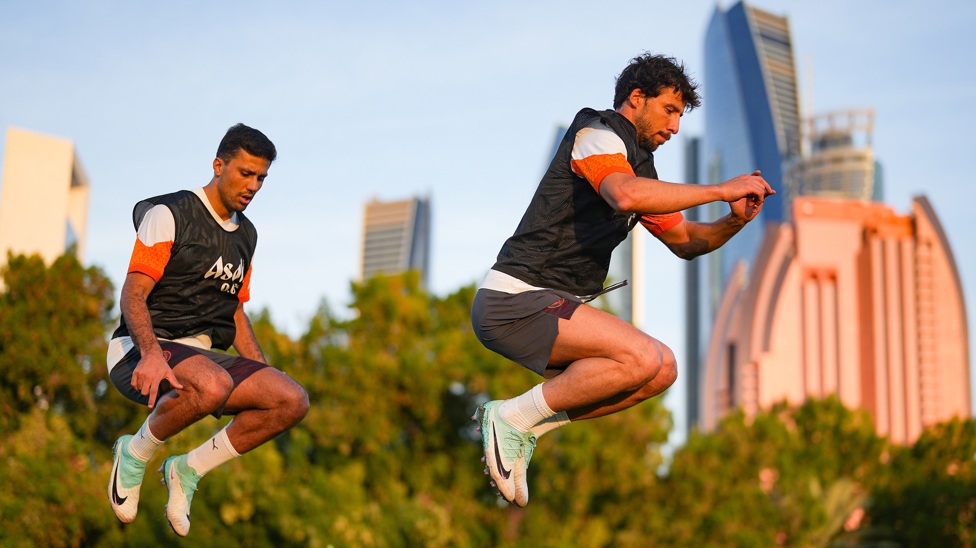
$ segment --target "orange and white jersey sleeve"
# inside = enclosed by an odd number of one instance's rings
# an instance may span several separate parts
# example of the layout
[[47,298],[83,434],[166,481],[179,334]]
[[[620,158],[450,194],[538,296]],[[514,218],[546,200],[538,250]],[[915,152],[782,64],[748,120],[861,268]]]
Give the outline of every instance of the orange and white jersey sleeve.
[[650,233],[656,237],[667,230],[678,225],[684,218],[682,212],[676,212],[664,214],[645,214],[640,218],[640,222]]
[[171,211],[164,205],[156,205],[146,213],[139,227],[135,244],[127,273],[137,272],[147,275],[158,283],[169,261],[171,252],[175,237],[175,222]]
[[253,268],[253,262],[247,269],[240,289],[238,292],[238,299],[241,304],[248,302],[250,299],[250,285],[251,275]]
[[598,193],[603,179],[611,173],[620,172],[634,175],[634,171],[627,159],[627,153],[625,144],[617,134],[598,120],[577,132],[571,156],[571,168],[575,174],[587,180]]
[[[619,136],[598,120],[577,132],[572,155],[571,165],[574,173],[586,179],[598,193],[603,179],[611,173],[619,172],[635,175],[632,167],[627,160],[625,144]],[[640,222],[654,237],[679,224],[684,218],[681,212],[665,214],[646,214],[641,217]]]

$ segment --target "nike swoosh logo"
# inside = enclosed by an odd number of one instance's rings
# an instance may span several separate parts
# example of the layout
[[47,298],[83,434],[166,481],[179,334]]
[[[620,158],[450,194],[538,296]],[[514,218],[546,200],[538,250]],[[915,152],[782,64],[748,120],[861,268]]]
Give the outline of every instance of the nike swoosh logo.
[[120,497],[120,496],[117,490],[118,470],[119,463],[120,462],[116,461],[113,467],[112,476],[112,495],[114,504],[120,506],[125,503],[128,497]]
[[497,433],[494,423],[492,425],[493,438],[493,442],[496,462],[499,473],[507,480],[510,476],[512,470],[506,470],[502,463],[502,458],[498,447],[497,438]]

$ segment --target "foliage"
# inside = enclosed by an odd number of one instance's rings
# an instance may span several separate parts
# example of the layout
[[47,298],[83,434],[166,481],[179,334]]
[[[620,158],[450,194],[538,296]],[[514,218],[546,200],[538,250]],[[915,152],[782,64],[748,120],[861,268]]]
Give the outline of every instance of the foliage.
[[906,546],[976,546],[976,421],[956,419],[926,430],[910,448],[904,448],[894,453],[889,471],[874,494],[872,504],[868,513],[874,538],[882,537]]
[[676,454],[667,482],[669,517],[679,524],[666,533],[667,542],[676,545],[709,545],[730,542],[739,545],[778,545],[824,546],[841,527],[848,515],[864,502],[872,473],[877,470],[886,444],[875,435],[868,414],[848,411],[834,397],[821,401],[812,400],[795,409],[781,403],[749,420],[739,411],[725,418],[714,434],[693,434],[684,448]]
[[[469,310],[476,289],[467,286],[444,298],[427,294],[414,273],[353,283],[351,313],[340,318],[324,302],[304,333],[294,339],[276,330],[267,310],[251,315],[254,330],[270,363],[291,375],[308,390],[312,405],[306,420],[271,442],[205,476],[193,501],[192,543],[222,546],[633,546],[655,543],[678,546],[969,545],[976,527],[976,429],[971,419],[932,427],[912,447],[895,447],[876,435],[866,412],[847,410],[834,397],[793,407],[782,403],[751,418],[734,412],[712,433],[694,433],[665,468],[660,451],[672,422],[657,398],[625,412],[556,430],[541,439],[530,469],[531,505],[523,510],[498,502],[482,473],[480,439],[469,417],[482,400],[515,396],[540,381],[533,374],[484,349],[470,331]],[[137,521],[124,527],[116,521],[104,499],[113,442],[120,433],[135,431],[147,410],[124,399],[107,382],[104,358],[112,289],[103,274],[64,257],[47,268],[36,258],[12,257],[5,274],[6,290],[0,294],[0,495],[0,546],[102,546],[174,545],[178,542],[162,515],[166,494],[154,475],[165,457],[195,448],[230,419],[204,419],[167,442],[148,464]]]
[[38,255],[29,256],[8,254],[8,261],[2,272],[5,289],[0,295],[0,434],[16,429],[21,416],[33,407],[47,408],[66,417],[76,433],[84,437],[94,431],[97,425],[95,399],[98,383],[108,376],[89,374],[104,371],[105,333],[113,303],[111,281],[96,267],[84,268],[71,252],[55,260],[49,268]]

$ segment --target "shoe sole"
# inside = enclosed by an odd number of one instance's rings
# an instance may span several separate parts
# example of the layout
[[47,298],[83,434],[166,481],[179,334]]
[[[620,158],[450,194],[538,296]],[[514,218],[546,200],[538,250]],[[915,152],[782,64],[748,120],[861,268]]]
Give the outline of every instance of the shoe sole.
[[[160,479],[160,483],[164,485],[167,489],[168,497],[166,506],[164,508],[165,515],[169,526],[174,533],[181,537],[187,536],[189,531],[190,515],[186,514],[187,523],[188,523],[187,529],[185,532],[181,532],[174,526],[173,522],[170,518],[168,509],[169,503],[168,503],[170,487],[168,480],[168,471],[166,468],[166,464],[171,459],[166,459],[158,470],[158,471],[162,476]],[[171,469],[176,466],[175,461],[170,468]],[[180,487],[182,491],[182,485]]]
[[504,478],[504,467],[498,465],[501,459],[500,450],[498,446],[496,432],[492,431],[486,433],[486,429],[492,426],[491,421],[486,419],[488,411],[485,406],[479,406],[477,413],[477,419],[482,431],[483,451],[485,459],[486,470],[492,479],[492,486],[498,490],[498,495],[510,503],[514,502],[515,490],[513,477],[515,465],[512,470],[508,470],[508,478]]

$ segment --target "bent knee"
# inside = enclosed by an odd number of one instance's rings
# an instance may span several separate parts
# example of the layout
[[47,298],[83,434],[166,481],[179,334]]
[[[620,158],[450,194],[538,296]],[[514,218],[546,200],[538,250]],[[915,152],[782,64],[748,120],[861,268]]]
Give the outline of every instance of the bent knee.
[[307,414],[310,408],[309,398],[305,389],[295,382],[293,387],[283,393],[276,407],[283,422],[287,423],[289,427],[294,425],[301,421]]
[[667,358],[662,362],[662,366],[658,374],[654,379],[654,384],[664,389],[668,388],[676,382],[678,374],[677,365],[673,355],[669,350],[667,354],[671,358]]
[[234,388],[233,380],[227,372],[221,369],[214,369],[212,373],[196,379],[191,383],[183,383],[185,388],[189,390],[194,396],[202,410],[208,413],[221,408],[226,402]]
[[297,393],[292,402],[292,407],[296,423],[303,419],[307,414],[310,408],[309,398],[307,392],[303,387],[299,386]]
[[656,340],[649,338],[632,356],[628,369],[631,384],[633,389],[637,389],[649,384],[653,381],[656,386],[665,383],[669,386],[674,383],[677,377],[677,369],[675,357],[670,348]]

